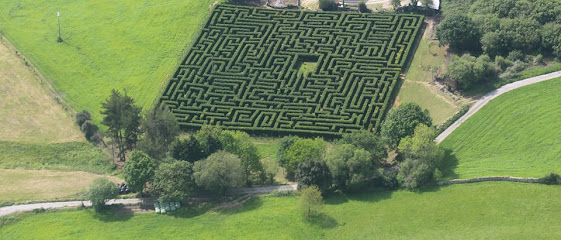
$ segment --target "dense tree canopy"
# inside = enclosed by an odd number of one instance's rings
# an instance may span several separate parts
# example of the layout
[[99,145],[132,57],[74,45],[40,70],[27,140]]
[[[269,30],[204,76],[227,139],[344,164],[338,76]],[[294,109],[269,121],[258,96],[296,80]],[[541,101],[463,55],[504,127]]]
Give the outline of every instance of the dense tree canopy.
[[299,164],[298,169],[296,173],[296,177],[298,181],[298,187],[300,188],[314,185],[318,187],[324,193],[331,185],[331,174],[327,165],[325,161],[319,160],[307,160]]
[[87,199],[91,201],[92,205],[96,211],[103,209],[105,206],[105,204],[108,200],[116,198],[118,195],[118,185],[105,178],[96,178],[92,183],[87,194]]
[[454,57],[453,62],[449,65],[448,72],[451,81],[455,84],[457,89],[467,89],[478,83],[484,82],[485,80],[492,79],[496,76],[495,66],[491,60],[487,55],[482,55],[477,58],[468,54],[465,54],[461,57]]
[[192,163],[184,161],[174,161],[169,163],[162,163],[155,172],[154,178],[152,182],[152,188],[156,196],[158,196],[159,200],[163,202],[168,201],[183,201],[193,192],[196,186],[193,177]]
[[371,160],[370,153],[362,148],[358,148],[350,144],[336,144],[327,156],[327,164],[332,175],[335,187],[343,191],[348,190],[353,185],[362,183],[374,177],[376,170],[376,164]]
[[[293,176],[299,164],[304,161],[309,160],[314,160],[319,161],[323,159],[325,154],[326,148],[326,143],[323,139],[319,138],[313,139],[306,139],[300,138],[292,139],[288,138],[283,144],[287,144],[293,142],[284,150],[278,150],[283,155],[279,159],[279,165],[285,168],[287,172],[287,177],[290,178]],[[286,147],[281,145],[281,148]]]
[[420,106],[414,103],[405,103],[390,111],[382,125],[381,130],[381,135],[387,142],[390,148],[394,149],[398,146],[401,139],[407,136],[411,136],[414,132],[415,127],[419,124],[424,124],[430,126],[432,125],[432,120],[427,109],[422,110]]
[[453,15],[445,18],[442,22],[437,29],[437,36],[439,39],[441,44],[446,44],[450,46],[450,48],[456,51],[469,51],[476,50],[480,48],[479,39],[480,41],[480,33],[475,23],[469,16],[465,15]]
[[209,157],[204,160],[196,162],[193,167],[194,173],[194,178],[198,186],[200,186],[208,190],[217,192],[224,195],[229,188],[242,186],[245,182],[244,170],[240,158],[233,154],[224,151],[220,151],[210,155]]
[[239,131],[223,131],[220,136],[220,141],[224,151],[237,155],[241,160],[244,171],[245,179],[247,185],[264,183],[265,178],[265,174],[263,166],[260,161],[260,157],[257,148],[247,133]]
[[156,109],[151,109],[145,114],[145,118],[142,122],[141,127],[144,133],[143,138],[137,147],[152,157],[157,158],[163,158],[167,152],[169,147],[179,134],[179,125],[175,119],[167,109],[163,108],[154,108]]
[[156,162],[143,152],[136,150],[131,152],[129,159],[125,164],[123,170],[123,174],[126,182],[130,190],[134,192],[138,192],[142,191],[146,183],[152,180],[155,170],[157,166]]
[[387,149],[382,139],[372,132],[364,130],[355,132],[349,133],[343,135],[339,142],[345,144],[351,144],[358,148],[361,148],[367,151],[371,154],[371,161],[376,164],[381,163],[384,159],[388,157]]

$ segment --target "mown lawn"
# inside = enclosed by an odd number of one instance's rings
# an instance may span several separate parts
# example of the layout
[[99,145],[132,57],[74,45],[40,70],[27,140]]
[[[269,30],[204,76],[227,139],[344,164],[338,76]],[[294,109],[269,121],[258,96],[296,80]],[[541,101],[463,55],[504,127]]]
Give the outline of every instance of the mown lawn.
[[36,238],[49,239],[557,239],[561,238],[560,219],[557,214],[561,209],[561,193],[556,186],[537,185],[516,183],[479,183],[426,189],[418,193],[404,191],[371,193],[328,198],[322,216],[311,222],[303,220],[296,207],[297,197],[264,197],[247,202],[244,207],[220,212],[207,212],[190,209],[184,209],[172,217],[153,214],[133,214],[116,215],[111,213],[97,214],[90,210],[51,212],[22,216],[20,220],[0,228],[0,239],[32,239]]
[[550,172],[556,172],[561,173],[561,113],[561,79],[555,79],[525,87],[509,92],[493,100],[465,122],[440,144],[445,147],[453,150],[456,159],[450,159],[451,165],[457,165],[454,170],[458,178],[467,178],[479,176],[504,175],[523,177],[540,177]]
[[[138,104],[146,108],[150,107],[159,94],[161,86],[167,81],[183,55],[183,51],[190,43],[206,15],[213,0],[186,0],[138,1],[133,0],[115,1],[106,0],[88,1],[60,0],[55,2],[46,0],[0,0],[0,31],[40,69],[41,73],[53,82],[54,87],[68,104],[76,111],[87,109],[92,113],[95,121],[99,123],[101,119],[100,112],[101,102],[109,96],[111,89],[124,90],[137,100]],[[57,11],[61,12],[61,22],[63,43],[57,43]]]

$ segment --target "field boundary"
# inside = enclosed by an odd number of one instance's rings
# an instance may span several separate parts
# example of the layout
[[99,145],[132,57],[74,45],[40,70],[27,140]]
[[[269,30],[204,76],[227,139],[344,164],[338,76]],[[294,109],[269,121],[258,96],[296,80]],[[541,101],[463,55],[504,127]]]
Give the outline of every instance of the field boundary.
[[486,94],[475,103],[471,106],[467,113],[465,114],[457,120],[449,127],[436,137],[435,142],[440,143],[447,137],[464,122],[473,115],[477,112],[484,106],[492,100],[503,94],[513,90],[533,84],[557,78],[561,77],[561,71],[554,72],[537,76],[514,82],[503,86]]
[[537,183],[541,184],[545,183],[539,178],[525,178],[506,176],[492,176],[488,177],[481,177],[466,179],[456,179],[448,181],[442,181],[437,183],[436,185],[440,186],[444,186],[457,184],[476,183],[480,182],[499,181],[515,182],[530,183]]

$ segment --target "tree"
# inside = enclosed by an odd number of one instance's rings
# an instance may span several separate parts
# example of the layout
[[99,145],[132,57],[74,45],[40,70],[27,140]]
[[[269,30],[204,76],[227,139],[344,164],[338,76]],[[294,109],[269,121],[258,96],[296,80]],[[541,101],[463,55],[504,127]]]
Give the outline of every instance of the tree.
[[146,113],[145,118],[141,125],[144,133],[144,137],[140,142],[138,148],[142,150],[152,157],[160,159],[164,157],[168,150],[172,142],[176,139],[179,134],[179,125],[175,119],[167,109],[159,107],[154,109],[151,109]]
[[91,201],[92,205],[96,211],[102,210],[105,206],[105,204],[108,200],[116,198],[118,195],[118,185],[105,178],[98,178],[93,181],[87,194],[87,199]]
[[84,121],[80,128],[84,135],[87,140],[92,140],[92,138],[95,134],[97,131],[97,126],[93,124],[91,120],[88,120]]
[[144,188],[147,182],[151,181],[154,175],[157,166],[156,162],[143,152],[136,150],[132,151],[128,161],[125,164],[123,170],[123,174],[126,182],[130,190],[134,192],[141,192]]
[[292,179],[297,169],[299,163],[308,160],[322,160],[325,154],[326,148],[326,143],[323,139],[319,138],[313,139],[308,139],[298,138],[293,144],[289,146],[285,153],[285,160],[279,163],[287,172],[287,178]]
[[400,7],[401,5],[401,0],[391,0],[391,4],[394,9],[394,10]]
[[88,110],[83,110],[79,112],[78,112],[75,117],[77,126],[82,126],[84,122],[89,121],[87,120],[91,121],[92,120],[91,115]]
[[191,163],[198,161],[207,157],[203,151],[202,147],[198,141],[193,135],[188,138],[183,140],[178,139],[171,143],[169,149],[169,153],[171,157],[177,160],[187,161]]
[[427,109],[422,110],[420,106],[414,103],[405,103],[390,111],[382,125],[381,132],[382,137],[387,141],[390,148],[394,149],[398,146],[401,139],[405,137],[413,134],[416,126],[421,123],[429,126],[432,125],[432,120]]
[[415,189],[433,180],[435,171],[440,167],[443,162],[445,155],[444,150],[434,142],[434,138],[436,135],[436,130],[420,123],[415,129],[414,135],[409,137],[405,137],[401,142],[398,148],[398,152],[404,156],[406,160],[399,165],[400,169],[398,175],[398,179],[402,186],[409,189]]
[[476,25],[471,18],[466,15],[459,14],[455,15],[447,16],[439,26],[437,29],[437,36],[441,44],[448,44],[450,48],[456,51],[474,51],[480,49],[480,34],[479,30]]
[[181,201],[186,199],[195,189],[195,183],[193,177],[192,163],[182,161],[174,161],[169,163],[162,163],[155,172],[155,174],[151,186],[155,194],[161,202],[172,201]]
[[223,149],[220,139],[220,137],[222,130],[220,127],[209,125],[204,125],[194,136],[200,144],[202,149],[204,158],[205,158],[218,151]]
[[482,55],[477,58],[472,56],[468,54],[465,54],[461,57],[454,57],[452,63],[450,64],[447,72],[450,79],[459,89],[469,89],[475,84],[482,82],[488,79],[493,79],[496,75],[496,70],[494,65],[489,56],[485,55]]
[[552,52],[554,56],[561,57],[561,24],[553,23],[546,23],[542,28],[540,32],[540,33],[542,37],[542,45],[545,51],[548,52]]
[[306,160],[298,165],[298,169],[296,173],[296,177],[298,181],[298,188],[306,187],[314,185],[318,187],[324,193],[331,185],[331,174],[327,165],[324,161],[310,160]]
[[140,127],[141,115],[140,117],[141,108],[135,105],[134,100],[125,93],[124,95],[113,89],[110,97],[106,101],[102,103],[102,110],[101,112],[104,116],[102,123],[108,127],[108,131],[116,144],[118,149],[118,155],[121,161],[125,161],[125,154],[127,149],[130,150],[135,146],[140,132],[139,125]]
[[378,164],[388,157],[388,154],[385,145],[381,139],[377,135],[372,132],[364,130],[355,132],[349,133],[343,135],[339,142],[343,144],[351,144],[358,148],[361,148],[368,151],[371,155],[371,162]]
[[350,144],[336,144],[330,153],[326,158],[327,164],[332,175],[334,186],[339,189],[345,191],[349,190],[354,185],[361,184],[374,177],[376,172],[375,163],[371,160],[369,152],[363,149],[354,146]]
[[224,151],[237,155],[241,159],[244,172],[245,177],[246,175],[246,185],[257,184],[262,184],[265,180],[265,173],[263,165],[260,160],[260,157],[257,148],[247,133],[239,131],[222,131],[220,138],[221,145],[223,146]]
[[481,43],[483,51],[490,56],[504,55],[506,48],[503,44],[502,40],[498,32],[487,32],[489,33],[485,33],[481,39]]
[[360,0],[358,3],[358,9],[360,13],[368,13],[372,11],[367,7],[367,6],[364,0]]
[[319,8],[323,11],[335,11],[339,8],[338,7],[334,0],[319,0]]
[[210,155],[209,157],[203,160],[194,163],[194,178],[197,185],[211,191],[215,191],[221,194],[225,194],[229,188],[242,186],[245,182],[244,172],[241,160],[235,155],[224,151],[220,151]]
[[299,205],[302,212],[305,217],[308,218],[318,213],[321,209],[323,205],[323,200],[321,192],[317,186],[311,186],[300,189]]
[[286,168],[286,166],[288,166],[289,161],[287,158],[287,152],[290,147],[299,139],[298,137],[290,136],[286,136],[282,138],[281,138],[278,151],[277,154],[277,160],[280,166]]

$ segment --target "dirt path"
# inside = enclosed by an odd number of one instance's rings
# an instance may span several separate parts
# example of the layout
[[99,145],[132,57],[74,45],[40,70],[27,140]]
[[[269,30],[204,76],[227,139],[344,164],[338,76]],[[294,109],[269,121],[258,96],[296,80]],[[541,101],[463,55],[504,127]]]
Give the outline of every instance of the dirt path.
[[493,99],[503,94],[512,90],[516,89],[533,84],[549,80],[556,78],[561,77],[561,71],[555,72],[538,76],[522,80],[505,85],[485,95],[474,104],[465,115],[464,115],[455,122],[437,137],[435,140],[438,143],[442,142],[448,136],[457,128],[464,122],[478,111]]
[[[65,202],[58,202],[40,203],[20,205],[9,206],[0,208],[0,217],[18,212],[29,212],[39,208],[48,209],[67,209],[79,207],[83,204],[85,206],[91,206],[91,201],[67,201]],[[250,195],[266,193],[276,191],[293,191],[297,189],[297,184],[291,185],[269,186],[260,187],[246,188],[240,188],[229,191],[229,194],[234,195]],[[137,205],[141,204],[143,200],[139,198],[134,198],[130,199],[113,199],[108,201],[107,205],[123,204],[124,205]]]

